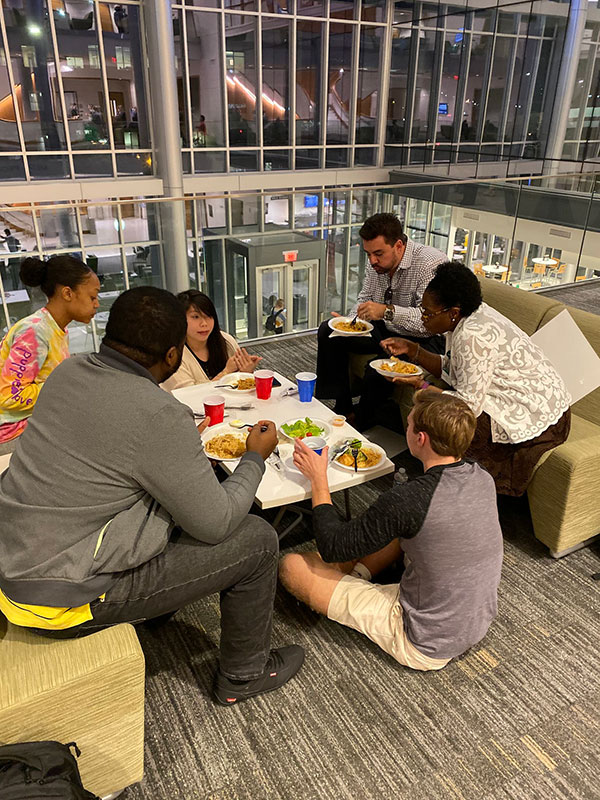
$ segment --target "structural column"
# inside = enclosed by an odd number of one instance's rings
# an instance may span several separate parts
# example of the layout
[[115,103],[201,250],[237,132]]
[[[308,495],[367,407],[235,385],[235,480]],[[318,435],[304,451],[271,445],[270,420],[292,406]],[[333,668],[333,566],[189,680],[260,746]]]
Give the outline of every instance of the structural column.
[[[180,139],[179,110],[178,105],[171,0],[147,0],[145,6],[146,34],[149,54],[149,79],[153,127],[153,141],[157,164],[157,175],[162,179],[164,197],[181,198],[184,194]],[[174,293],[189,288],[189,275],[187,247],[185,204],[183,199],[156,204],[160,214],[161,235],[167,288]]]
[[545,157],[549,163],[545,166],[544,173],[558,173],[559,161],[562,157],[563,147],[566,135],[570,108],[574,90],[587,16],[588,0],[571,0],[561,62],[560,72],[556,88],[554,107],[549,131]]

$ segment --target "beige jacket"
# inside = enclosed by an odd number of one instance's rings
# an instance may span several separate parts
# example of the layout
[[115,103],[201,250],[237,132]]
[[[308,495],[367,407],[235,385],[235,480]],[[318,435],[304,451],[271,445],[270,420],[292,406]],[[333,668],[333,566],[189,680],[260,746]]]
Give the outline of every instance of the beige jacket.
[[[196,358],[188,347],[184,347],[182,363],[177,372],[166,381],[159,385],[164,389],[170,392],[177,389],[207,382],[210,380]],[[234,337],[227,333],[222,331],[222,335],[226,342],[227,358],[229,358],[239,347]]]

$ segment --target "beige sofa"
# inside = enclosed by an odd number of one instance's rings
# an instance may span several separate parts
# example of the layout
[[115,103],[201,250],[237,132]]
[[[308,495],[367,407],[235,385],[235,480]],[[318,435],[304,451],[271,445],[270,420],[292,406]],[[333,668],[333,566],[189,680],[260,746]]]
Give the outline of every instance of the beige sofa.
[[131,625],[119,625],[83,638],[71,640],[55,640],[39,636],[23,628],[12,625],[0,614],[0,744],[42,740],[75,741],[82,752],[78,762],[84,786],[93,793],[105,797],[141,780],[143,775],[144,731],[144,695],[145,675],[144,658],[136,633]]
[[[527,492],[535,536],[547,546],[554,557],[560,557],[582,546],[600,534],[600,392],[599,388],[572,406],[572,429],[567,441],[543,456],[537,466]],[[537,294],[514,288],[494,279],[480,277],[484,300],[510,319],[530,335],[566,308],[599,356],[600,354],[600,316],[567,306],[542,294]],[[362,374],[370,356],[354,356],[350,366],[353,386],[359,391],[358,379]],[[412,403],[412,390],[398,388],[395,393],[404,421]]]

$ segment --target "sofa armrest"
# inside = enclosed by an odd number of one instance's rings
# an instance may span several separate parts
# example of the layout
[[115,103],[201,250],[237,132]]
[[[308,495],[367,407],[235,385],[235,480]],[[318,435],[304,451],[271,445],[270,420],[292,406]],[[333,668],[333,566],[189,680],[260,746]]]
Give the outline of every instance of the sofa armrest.
[[529,485],[527,492],[535,536],[548,546],[554,556],[559,556],[594,537],[600,533],[600,504],[598,498],[600,491],[600,472],[597,467],[600,460],[600,427],[573,414],[571,432],[567,441],[551,451],[539,465]]

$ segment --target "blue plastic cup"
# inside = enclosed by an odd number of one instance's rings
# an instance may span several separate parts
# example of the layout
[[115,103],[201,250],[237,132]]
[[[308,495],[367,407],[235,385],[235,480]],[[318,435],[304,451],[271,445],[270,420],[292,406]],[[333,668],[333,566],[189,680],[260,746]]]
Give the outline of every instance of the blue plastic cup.
[[322,437],[304,437],[302,440],[304,444],[315,452],[319,455],[321,455],[323,448],[327,445],[326,440]]
[[299,400],[302,402],[311,402],[314,394],[315,386],[317,377],[315,373],[307,372],[296,373],[295,377],[298,385],[299,395]]

